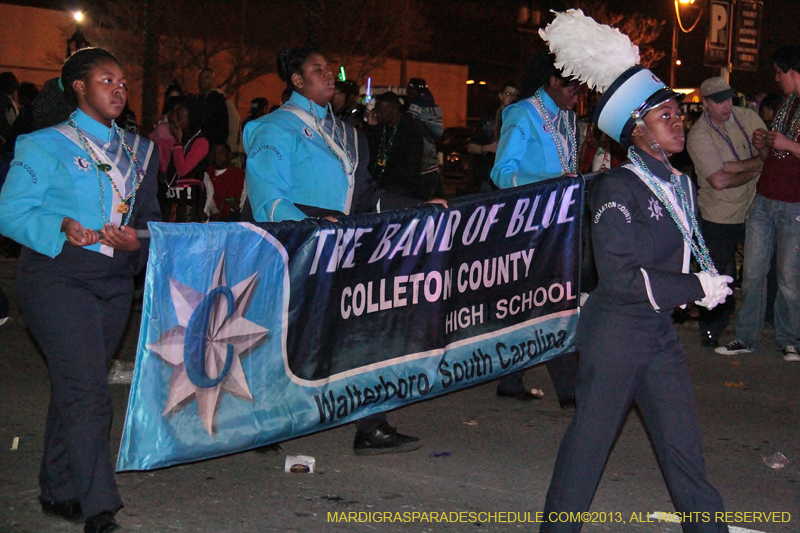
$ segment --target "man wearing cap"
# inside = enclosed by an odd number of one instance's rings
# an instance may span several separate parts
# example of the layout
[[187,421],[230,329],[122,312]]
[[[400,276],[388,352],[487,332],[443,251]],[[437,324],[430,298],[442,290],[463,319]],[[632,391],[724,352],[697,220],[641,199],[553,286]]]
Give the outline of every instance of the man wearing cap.
[[747,216],[746,227],[742,304],[735,321],[735,339],[726,346],[716,348],[716,353],[727,354],[751,353],[758,349],[764,322],[766,295],[766,277],[774,253],[777,248],[777,269],[778,289],[774,312],[775,342],[786,361],[800,362],[798,351],[800,332],[800,217],[800,84],[800,46],[795,45],[778,49],[772,57],[778,82],[786,98],[772,123],[770,130],[757,129],[752,142],[765,163],[756,187],[756,194]]
[[[713,262],[720,273],[731,273],[735,271],[735,251],[738,243],[744,241],[746,212],[755,195],[756,183],[763,163],[752,141],[754,131],[767,128],[759,116],[751,109],[732,106],[732,98],[735,94],[723,77],[712,77],[703,82],[700,89],[704,108],[703,116],[695,123],[688,135],[687,147],[696,171],[698,186],[698,203],[702,218],[702,231]],[[699,320],[701,346],[718,346],[718,338],[727,326],[735,309],[735,301],[732,295],[724,303],[711,310],[701,309]]]

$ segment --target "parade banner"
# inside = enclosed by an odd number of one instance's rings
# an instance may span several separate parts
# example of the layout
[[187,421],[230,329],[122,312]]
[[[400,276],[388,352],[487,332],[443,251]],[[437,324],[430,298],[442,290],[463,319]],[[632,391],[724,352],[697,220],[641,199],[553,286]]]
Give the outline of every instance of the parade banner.
[[321,219],[276,223],[150,224],[151,240],[136,364],[117,466],[118,471],[152,469],[229,454],[304,435],[497,378],[574,350],[574,333],[578,315],[583,179],[564,177],[533,185],[452,200],[448,209],[430,205],[386,213],[341,217],[336,223]]

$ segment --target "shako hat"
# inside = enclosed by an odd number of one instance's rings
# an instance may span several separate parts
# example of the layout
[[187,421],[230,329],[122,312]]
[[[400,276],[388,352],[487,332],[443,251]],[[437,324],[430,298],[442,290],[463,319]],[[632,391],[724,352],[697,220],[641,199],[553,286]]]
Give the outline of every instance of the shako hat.
[[[644,116],[648,111],[673,98],[682,101],[683,95],[672,90],[648,69],[640,65],[639,49],[619,30],[599,23],[584,14],[580,8],[558,13],[551,23],[538,32],[556,57],[555,66],[563,71],[564,76],[577,79],[603,94],[594,111],[592,119],[602,131],[625,147],[631,146],[630,135],[638,119]],[[575,39],[575,35],[581,35],[582,39]]]

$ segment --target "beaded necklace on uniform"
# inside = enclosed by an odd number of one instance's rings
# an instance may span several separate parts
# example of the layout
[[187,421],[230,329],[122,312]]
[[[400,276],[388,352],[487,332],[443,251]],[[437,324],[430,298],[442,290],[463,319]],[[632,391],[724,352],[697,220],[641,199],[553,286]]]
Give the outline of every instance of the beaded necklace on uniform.
[[[770,130],[780,132],[789,140],[795,141],[800,133],[800,105],[795,111],[790,123],[787,127],[788,115],[795,101],[795,95],[793,94],[786,99],[773,120]],[[791,152],[776,150],[773,147],[772,152],[778,159],[783,159],[788,156]]]
[[[742,160],[741,159],[736,150],[732,141],[725,130],[724,131],[715,124],[709,115],[707,109],[703,114],[707,123],[726,143],[736,159],[737,162]],[[746,141],[750,158],[754,157],[756,153],[749,136],[741,123],[735,113],[731,111],[732,116],[743,137]]]
[[[566,111],[559,109],[558,116],[565,126],[567,141],[567,147],[563,147],[561,137],[557,130],[541,97],[541,88],[534,93],[532,98],[535,107],[544,120],[552,137],[557,149],[560,162],[564,173],[575,173],[577,168],[577,144],[575,134],[570,125]],[[570,150],[567,155],[566,150]]]
[[327,109],[332,121],[332,136],[335,144],[337,138],[350,163],[351,172],[348,172],[344,161],[330,144],[324,131],[323,127],[314,107],[314,103],[309,98],[309,110],[314,119],[315,126],[326,145],[339,161],[341,166],[347,177],[349,187],[354,188],[354,181],[355,163],[352,155],[347,147],[346,143],[343,139],[341,132],[337,129],[335,117],[330,103],[328,103]]
[[387,144],[386,139],[386,125],[383,125],[379,154],[376,164],[380,170],[376,178],[380,178],[384,172],[388,161],[388,157],[392,147],[400,122],[399,119],[395,125],[394,125],[392,133]]
[[120,128],[112,122],[114,132],[119,137],[122,148],[128,159],[133,176],[131,190],[127,197],[123,195],[110,175],[111,165],[101,162],[98,156],[78,126],[75,120],[76,111],[69,116],[68,122],[75,132],[84,151],[90,158],[96,170],[100,186],[100,205],[103,218],[106,224],[112,224],[106,216],[104,199],[105,193],[105,184],[101,174],[101,171],[107,176],[121,202],[117,209],[120,214],[127,214],[123,225],[128,225],[133,212],[137,191],[144,176],[144,172],[137,158],[126,142]]
[[715,276],[718,274],[701,233],[694,213],[689,207],[686,195],[675,174],[671,174],[671,181],[684,211],[689,219],[693,233],[697,240],[695,241],[678,216],[672,203],[667,193],[639,155],[631,147],[628,151],[628,156],[632,163],[642,172],[658,199],[665,207],[681,233],[684,240],[689,246],[694,256],[703,270]]

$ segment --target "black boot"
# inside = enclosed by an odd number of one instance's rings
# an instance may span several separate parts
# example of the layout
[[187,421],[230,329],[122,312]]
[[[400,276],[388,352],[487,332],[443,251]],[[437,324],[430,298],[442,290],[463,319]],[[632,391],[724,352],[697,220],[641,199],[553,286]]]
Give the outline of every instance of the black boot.
[[80,504],[78,501],[74,500],[63,502],[56,502],[40,500],[42,512],[46,515],[63,519],[77,524],[81,523],[83,518]]
[[114,512],[106,511],[95,515],[94,515],[86,519],[84,533],[110,533],[118,530],[122,527],[114,520]]
[[397,433],[396,429],[388,424],[388,422],[384,422],[370,433],[364,433],[357,431],[355,437],[353,446],[355,455],[375,455],[389,453],[398,453],[412,451],[420,448],[422,444],[417,437],[409,436]]

